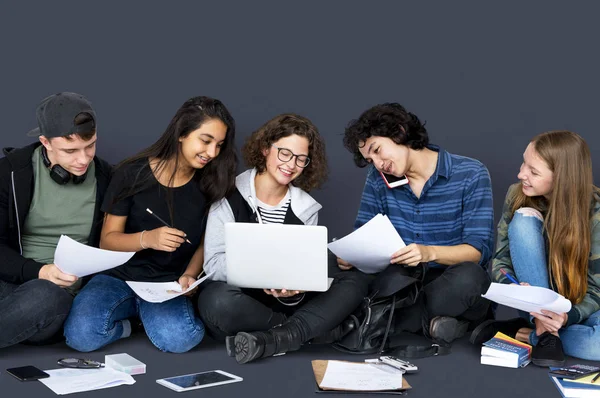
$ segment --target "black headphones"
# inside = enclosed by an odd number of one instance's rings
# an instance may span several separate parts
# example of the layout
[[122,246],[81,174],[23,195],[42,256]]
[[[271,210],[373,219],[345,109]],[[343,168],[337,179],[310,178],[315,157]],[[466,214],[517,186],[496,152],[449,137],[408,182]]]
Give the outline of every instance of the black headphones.
[[50,169],[50,175],[53,180],[57,183],[61,185],[65,185],[72,180],[73,184],[80,184],[84,182],[86,178],[87,172],[80,176],[74,175],[70,173],[65,169],[61,166],[57,164],[52,167],[51,161],[49,160],[46,148],[42,144],[41,153],[42,158],[44,166]]

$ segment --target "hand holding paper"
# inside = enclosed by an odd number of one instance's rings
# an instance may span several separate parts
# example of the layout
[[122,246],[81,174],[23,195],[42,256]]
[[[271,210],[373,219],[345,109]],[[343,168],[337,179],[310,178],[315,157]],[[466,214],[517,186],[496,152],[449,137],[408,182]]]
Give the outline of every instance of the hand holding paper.
[[498,303],[530,313],[532,312],[539,313],[543,310],[547,310],[559,313],[565,313],[570,311],[571,307],[571,302],[561,295],[549,289],[535,286],[527,286],[511,284],[492,283],[487,291],[482,297]]
[[55,250],[54,261],[56,265],[62,272],[80,277],[82,277],[116,267],[125,263],[136,253],[134,252],[121,252],[105,250],[88,246],[74,240],[65,235],[61,235],[57,246]]
[[386,215],[378,214],[360,228],[341,239],[335,241],[328,244],[328,248],[337,256],[351,264],[363,272],[368,273],[374,273],[379,272],[389,266],[392,254],[401,248],[406,246],[402,239]]
[[192,283],[187,289],[183,290],[178,282],[145,282],[125,281],[139,297],[146,301],[154,303],[160,303],[174,298],[184,294],[192,290],[211,275],[207,275]]

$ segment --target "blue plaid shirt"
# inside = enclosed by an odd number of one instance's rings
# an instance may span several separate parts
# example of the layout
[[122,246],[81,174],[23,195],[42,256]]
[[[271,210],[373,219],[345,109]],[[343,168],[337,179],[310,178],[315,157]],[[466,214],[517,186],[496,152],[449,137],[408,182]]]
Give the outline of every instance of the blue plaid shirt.
[[[491,180],[487,168],[477,160],[449,153],[433,145],[428,145],[429,149],[439,152],[437,167],[434,173],[425,184],[420,197],[416,197],[408,184],[391,189],[386,186],[381,176],[374,166],[370,166],[354,228],[359,228],[379,213],[386,214],[406,244],[416,243],[424,245],[451,246],[468,243],[482,253],[479,264],[485,267],[493,254],[493,202]],[[431,267],[445,267],[437,263],[430,262]]]

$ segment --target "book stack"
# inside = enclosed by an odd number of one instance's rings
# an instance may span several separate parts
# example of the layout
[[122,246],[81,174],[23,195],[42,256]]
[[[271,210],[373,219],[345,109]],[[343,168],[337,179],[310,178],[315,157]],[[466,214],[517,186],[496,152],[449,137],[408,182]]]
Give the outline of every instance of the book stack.
[[[596,376],[600,370],[600,368],[587,365],[574,365],[571,367],[578,367],[595,368],[596,372],[583,377],[580,377],[575,379],[558,376],[552,373],[556,370],[552,368],[549,375],[564,398],[589,398],[600,397],[600,383],[596,384],[596,381],[600,382]],[[594,369],[589,370],[594,372]]]
[[528,344],[521,342],[502,333],[498,332],[493,338],[483,344],[481,351],[481,364],[507,367],[514,368],[524,367],[530,363],[532,346]]
[[587,381],[587,383],[582,382],[581,379],[577,380],[572,380],[559,378],[551,376],[557,387],[561,393],[563,397],[568,398],[587,398],[600,397],[600,385],[593,384],[590,382],[593,377],[594,376],[590,376]]

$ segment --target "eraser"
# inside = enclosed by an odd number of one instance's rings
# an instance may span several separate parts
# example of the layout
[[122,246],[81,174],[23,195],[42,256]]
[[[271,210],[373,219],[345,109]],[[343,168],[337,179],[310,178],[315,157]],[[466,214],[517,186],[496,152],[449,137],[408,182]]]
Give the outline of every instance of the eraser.
[[124,353],[119,354],[105,355],[105,366],[132,375],[146,374],[146,365],[128,354]]

